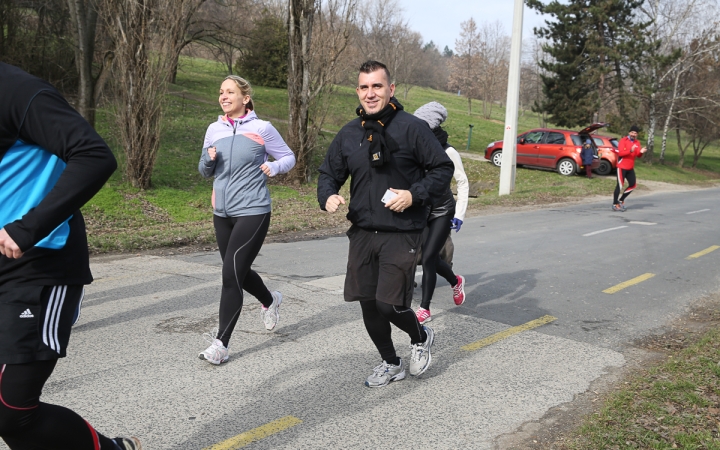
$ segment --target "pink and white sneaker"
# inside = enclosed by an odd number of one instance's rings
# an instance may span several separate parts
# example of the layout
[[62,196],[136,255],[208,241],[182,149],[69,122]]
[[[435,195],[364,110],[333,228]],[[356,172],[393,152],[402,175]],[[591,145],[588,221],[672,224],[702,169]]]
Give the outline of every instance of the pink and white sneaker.
[[465,280],[463,276],[457,274],[457,284],[453,288],[453,300],[456,305],[462,305],[465,301],[465,297],[464,286]]
[[421,307],[416,311],[416,315],[418,320],[420,324],[423,324],[432,320],[430,310],[426,309],[425,309]]

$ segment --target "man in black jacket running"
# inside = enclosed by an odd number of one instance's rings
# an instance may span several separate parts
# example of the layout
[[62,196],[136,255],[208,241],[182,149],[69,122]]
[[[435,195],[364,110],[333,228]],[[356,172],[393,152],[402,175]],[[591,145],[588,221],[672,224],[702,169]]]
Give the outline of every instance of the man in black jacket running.
[[350,243],[344,293],[345,301],[360,301],[365,326],[383,361],[364,382],[367,387],[381,387],[406,377],[402,360],[397,356],[391,336],[391,323],[410,335],[411,340],[410,375],[417,376],[426,371],[431,362],[431,348],[434,338],[433,329],[420,325],[411,306],[415,270],[422,232],[426,225],[429,205],[444,192],[453,176],[454,165],[423,121],[404,111],[402,106],[394,97],[395,86],[385,65],[376,61],[367,61],[360,67],[357,92],[361,104],[356,111],[359,117],[342,128],[331,144],[321,167],[318,185],[318,199],[321,209],[334,213],[347,202],[337,192],[351,176],[350,201],[347,217],[353,224],[347,233]]
[[116,161],[109,148],[93,129],[49,83],[32,76],[17,68],[0,62],[0,206],[0,385],[0,436],[11,449],[136,450],[142,448],[136,438],[108,438],[100,434],[78,414],[66,408],[41,402],[40,395],[59,358],[65,356],[72,324],[77,317],[85,286],[92,281],[84,221],[79,209],[101,188],[116,168]]

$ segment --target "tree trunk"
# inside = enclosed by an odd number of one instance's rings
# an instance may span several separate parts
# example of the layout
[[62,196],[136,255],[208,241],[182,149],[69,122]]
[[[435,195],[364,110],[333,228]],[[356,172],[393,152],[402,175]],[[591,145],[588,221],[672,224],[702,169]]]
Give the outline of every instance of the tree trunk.
[[649,120],[647,144],[647,151],[644,157],[646,163],[652,164],[654,153],[654,146],[655,130],[657,121],[656,114],[657,81],[655,77],[655,71],[653,68],[653,80],[651,84],[651,92],[648,109],[649,109]]
[[684,164],[685,148],[683,148],[681,140],[681,132],[679,126],[676,127],[676,132],[677,142],[679,154],[679,160],[678,164],[680,168],[684,168]]
[[681,73],[679,69],[675,77],[673,91],[671,101],[663,130],[661,150],[660,156],[659,160],[661,164],[664,164],[664,160],[666,148],[667,137],[670,121],[671,120],[677,95],[679,80]]
[[170,72],[169,73],[168,82],[172,84],[176,84],[177,73],[178,69],[179,61],[179,52],[174,58],[171,64]]
[[471,115],[471,101],[472,101],[471,97],[468,97],[468,115]]
[[413,85],[408,83],[406,83],[403,88],[404,92],[403,99],[405,101],[407,100],[407,96],[410,90],[412,89]]
[[68,0],[76,47],[75,52],[76,65],[79,76],[78,97],[76,108],[81,115],[93,126],[95,121],[95,84],[96,80],[92,74],[92,66],[94,55],[95,38],[98,14],[95,4],[90,0]]
[[308,124],[310,100],[310,70],[309,70],[312,30],[315,11],[315,0],[289,0],[288,19],[289,52],[288,63],[289,126],[287,136],[287,145],[296,152],[296,165],[294,171],[294,180],[299,183],[307,183],[312,175],[310,164],[312,155],[313,146],[308,133]]

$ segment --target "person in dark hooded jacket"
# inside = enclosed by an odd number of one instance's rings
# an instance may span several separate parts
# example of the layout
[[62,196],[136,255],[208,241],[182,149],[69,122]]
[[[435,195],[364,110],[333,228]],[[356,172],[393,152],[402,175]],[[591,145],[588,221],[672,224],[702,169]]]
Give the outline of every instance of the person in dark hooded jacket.
[[586,174],[588,178],[592,178],[592,164],[594,160],[594,152],[590,138],[586,140],[582,147],[580,155],[584,166],[585,166]]

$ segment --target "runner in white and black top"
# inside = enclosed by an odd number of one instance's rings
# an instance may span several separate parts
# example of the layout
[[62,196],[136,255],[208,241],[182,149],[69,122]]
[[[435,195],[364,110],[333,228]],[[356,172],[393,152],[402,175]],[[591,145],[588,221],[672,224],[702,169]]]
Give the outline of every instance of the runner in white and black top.
[[449,236],[452,228],[459,232],[463,222],[468,203],[469,185],[459,153],[448,143],[448,133],[440,127],[447,117],[447,109],[438,102],[431,102],[422,106],[415,111],[414,115],[427,123],[442,146],[454,164],[454,175],[457,185],[458,199],[456,203],[449,185],[442,197],[434,201],[428,220],[425,239],[422,248],[422,265],[423,269],[422,286],[422,298],[420,308],[415,312],[421,325],[432,320],[430,304],[436,285],[438,274],[445,278],[452,287],[454,303],[459,306],[465,302],[464,285],[465,281],[464,277],[454,273],[449,263],[440,259],[440,253]]
[[116,168],[116,161],[107,145],[93,129],[50,84],[12,66],[0,62],[0,202],[0,384],[0,435],[11,449],[137,450],[142,447],[136,438],[109,438],[99,433],[79,415],[66,408],[41,402],[40,395],[59,358],[65,357],[72,324],[77,317],[84,290],[83,286],[92,282],[84,221],[79,209],[98,192]]

